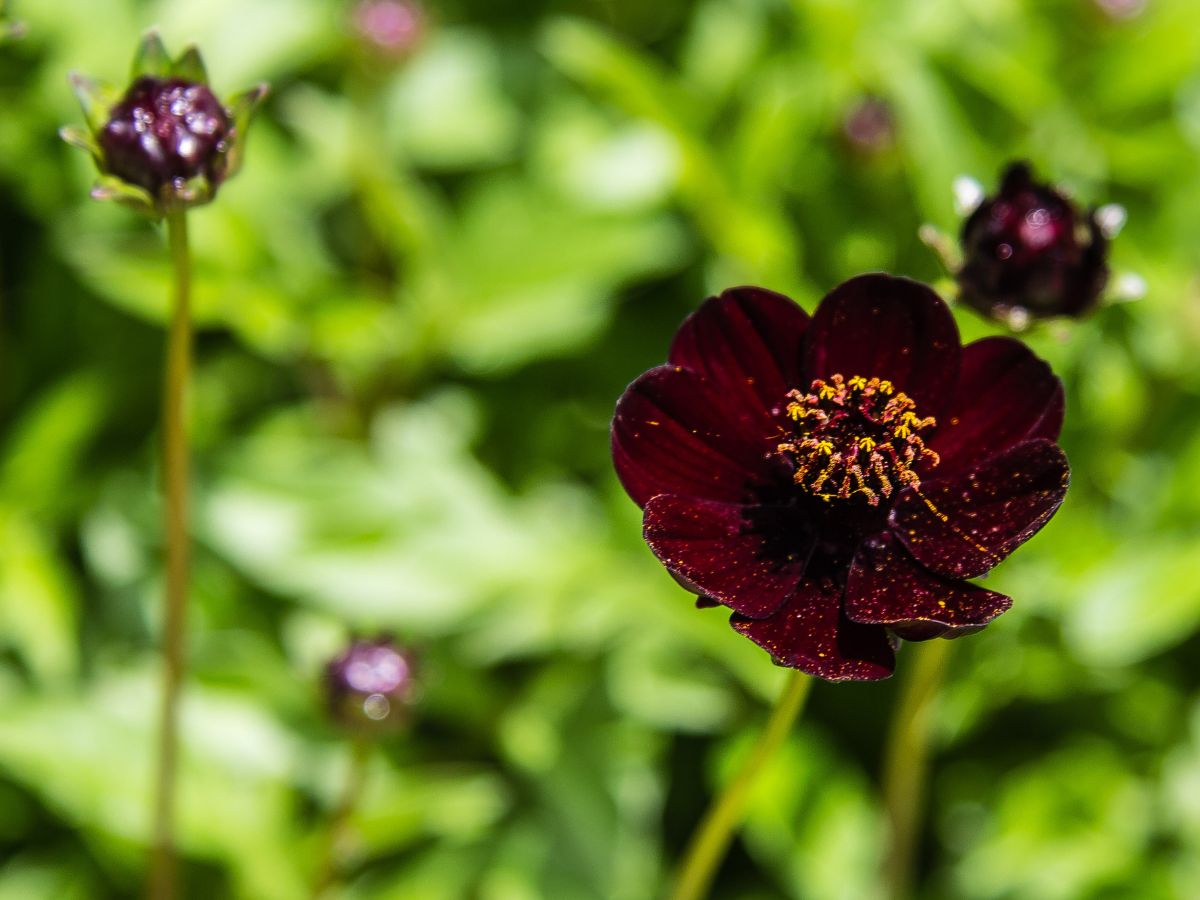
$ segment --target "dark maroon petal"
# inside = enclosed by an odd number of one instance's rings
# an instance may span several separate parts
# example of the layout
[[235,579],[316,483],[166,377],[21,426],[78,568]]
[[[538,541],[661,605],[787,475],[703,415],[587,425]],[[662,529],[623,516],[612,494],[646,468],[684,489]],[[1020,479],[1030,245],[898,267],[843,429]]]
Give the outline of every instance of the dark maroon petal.
[[726,409],[726,404],[701,375],[675,366],[660,366],[645,373],[632,383],[618,402],[612,426],[612,450],[617,474],[630,496],[641,506],[658,493],[670,493],[734,502],[746,501],[748,486],[761,479],[767,469],[772,430],[778,428],[759,411],[745,411],[736,414]]
[[1060,448],[1049,440],[1035,440],[1015,447],[970,470],[944,478],[922,480],[918,489],[909,488],[901,493],[889,517],[891,529],[918,562],[937,573],[954,578],[972,578],[986,573],[1044,526],[1062,502],[1070,478],[1067,460]]
[[951,581],[933,574],[915,563],[891,534],[884,532],[866,540],[859,548],[848,579],[845,598],[846,615],[852,620],[864,624],[886,625],[907,640],[922,640],[935,637],[953,637],[977,631],[1011,607],[1011,598],[961,581]]
[[942,458],[935,474],[940,478],[953,471],[959,471],[1026,441],[1038,438],[1056,440],[1061,430],[1064,410],[1063,386],[1048,365],[1019,341],[1005,337],[991,337],[974,342],[963,349],[961,375],[950,414],[943,419],[930,445]]
[[719,393],[737,407],[747,406],[770,410],[784,405],[787,392],[801,386],[801,346],[810,318],[797,304],[785,296],[758,287],[741,287],[726,290],[718,297],[710,298],[686,319],[674,338],[668,358],[671,363],[693,370],[705,376]]
[[834,374],[889,380],[914,400],[921,415],[940,416],[951,399],[959,374],[960,342],[956,324],[945,302],[931,289],[912,280],[881,274],[857,276],[834,289],[818,306],[806,336],[806,373],[809,378],[827,378]]
[[745,616],[758,619],[775,613],[801,580],[814,539],[789,510],[739,505],[664,494],[653,497],[645,506],[644,537],[653,552],[672,574],[691,590],[712,599]]
[[733,614],[730,622],[735,629],[768,651],[779,665],[791,667],[830,681],[877,680],[890,676],[894,668],[894,650],[884,627],[851,623],[842,610],[841,591],[826,578],[805,580],[784,606],[770,618],[756,620]]

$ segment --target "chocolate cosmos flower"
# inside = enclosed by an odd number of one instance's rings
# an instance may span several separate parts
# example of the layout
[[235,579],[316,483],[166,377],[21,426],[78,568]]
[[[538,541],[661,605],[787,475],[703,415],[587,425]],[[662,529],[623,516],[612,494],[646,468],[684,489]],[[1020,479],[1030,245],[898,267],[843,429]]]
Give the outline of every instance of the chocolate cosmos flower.
[[955,636],[980,629],[1012,604],[1009,598],[965,581],[986,573],[1046,524],[1064,498],[1070,472],[1057,440],[1063,416],[1063,389],[1049,367],[1013,338],[987,338],[962,348],[951,312],[933,290],[912,281],[876,273],[849,280],[826,296],[811,319],[790,299],[758,287],[735,288],[709,300],[683,323],[671,346],[667,363],[634,380],[618,402],[612,428],[613,463],[627,492],[644,510],[644,535],[651,549],[672,574],[707,606],[721,604],[732,610],[732,627],[769,651],[776,662],[830,680],[887,678],[894,666],[894,635],[912,640]]
[[1028,163],[1017,163],[1007,168],[997,195],[987,198],[964,222],[961,238],[965,262],[958,276],[962,301],[989,316],[1022,324],[1031,318],[1083,315],[1097,304],[1108,280],[1107,253],[1108,241],[1094,212],[1084,216],[1068,197],[1053,187],[1035,182]]

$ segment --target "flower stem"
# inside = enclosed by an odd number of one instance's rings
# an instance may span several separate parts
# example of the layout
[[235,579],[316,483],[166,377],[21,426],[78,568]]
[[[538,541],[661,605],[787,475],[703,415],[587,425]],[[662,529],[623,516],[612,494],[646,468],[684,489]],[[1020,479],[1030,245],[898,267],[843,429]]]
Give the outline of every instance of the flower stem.
[[179,701],[184,669],[184,644],[188,585],[189,547],[187,523],[188,452],[187,423],[185,407],[191,367],[190,283],[191,279],[186,210],[179,206],[168,211],[166,221],[174,281],[167,345],[162,414],[164,515],[166,555],[165,576],[165,609],[162,634],[163,682],[160,715],[151,874],[148,893],[152,900],[170,900],[179,894],[175,840],[175,807],[178,754]]
[[371,745],[367,740],[359,738],[352,743],[350,767],[340,800],[332,814],[312,894],[313,900],[318,900],[328,894],[337,883],[340,873],[340,855],[348,834],[352,817],[361,796],[366,777],[367,767],[370,757]]
[[885,871],[886,880],[891,900],[905,900],[910,896],[913,865],[918,843],[918,829],[923,815],[929,763],[930,737],[930,718],[939,690],[951,646],[950,640],[936,639],[911,646],[914,662],[902,691],[885,752],[883,792],[890,830],[890,841]]
[[783,743],[803,707],[813,680],[797,670],[791,676],[767,723],[766,727],[752,753],[734,779],[710,808],[694,834],[687,850],[670,900],[698,900],[707,894],[709,887],[742,819],[747,799],[762,769]]

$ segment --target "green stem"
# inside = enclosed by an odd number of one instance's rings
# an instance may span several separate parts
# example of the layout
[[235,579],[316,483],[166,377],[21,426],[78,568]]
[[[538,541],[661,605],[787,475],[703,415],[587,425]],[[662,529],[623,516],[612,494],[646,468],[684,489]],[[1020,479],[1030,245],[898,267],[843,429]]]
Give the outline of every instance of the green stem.
[[175,840],[175,808],[179,742],[178,737],[179,702],[184,670],[184,643],[188,589],[189,545],[187,524],[188,510],[188,432],[185,406],[191,371],[190,266],[186,210],[178,206],[167,213],[166,222],[174,279],[171,314],[166,349],[166,367],[162,405],[164,520],[166,552],[165,577],[165,608],[162,639],[163,665],[163,685],[161,698],[151,874],[148,895],[155,900],[170,900],[179,894]]
[[812,679],[797,670],[791,676],[754,750],[734,779],[710,808],[691,840],[671,895],[671,900],[698,900],[706,895],[712,880],[742,820],[747,799],[763,768],[783,743],[802,709],[812,684]]
[[932,714],[945,670],[951,644],[948,640],[937,639],[912,645],[910,652],[914,659],[897,707],[885,753],[883,793],[890,831],[890,840],[885,871],[886,881],[892,900],[905,900],[911,895],[913,863],[918,847],[918,829],[923,816],[928,773]]
[[352,818],[362,793],[370,757],[371,745],[364,739],[356,739],[352,745],[350,767],[340,800],[332,814],[312,894],[313,900],[319,900],[330,892],[337,884],[340,874],[340,859],[351,825]]

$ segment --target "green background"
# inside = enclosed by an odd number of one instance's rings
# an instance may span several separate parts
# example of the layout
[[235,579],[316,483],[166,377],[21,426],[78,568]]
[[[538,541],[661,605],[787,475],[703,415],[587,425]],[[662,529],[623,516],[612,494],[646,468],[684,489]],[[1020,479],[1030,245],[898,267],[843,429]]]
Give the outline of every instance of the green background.
[[[1014,608],[982,633],[957,642],[934,723],[936,754],[919,896],[939,898],[1200,898],[1200,4],[1152,0],[1142,15],[1115,21],[1089,2],[708,0],[452,0],[438,5],[422,48],[395,70],[366,63],[345,29],[347,7],[332,0],[25,0],[12,10],[28,33],[0,50],[0,899],[136,896],[148,830],[160,588],[156,423],[168,272],[160,233],[127,211],[88,200],[91,161],[56,138],[58,125],[82,121],[66,81],[69,69],[121,82],[141,31],[157,22],[172,50],[199,42],[221,95],[267,79],[274,90],[250,137],[245,170],[192,219],[200,326],[195,394],[196,542],[181,821],[191,897],[302,898],[349,753],[321,712],[319,670],[352,630],[391,629],[420,652],[423,690],[411,730],[380,748],[358,816],[346,896],[369,898],[647,898],[660,891],[696,816],[758,728],[785,675],[713,610],[699,612],[641,544],[639,514],[612,476],[607,431],[615,399],[630,379],[663,359],[674,328],[706,295],[737,283],[765,284],[811,307],[835,283],[868,269],[944,280],[917,227],[957,228],[950,183],[962,173],[992,184],[1005,161],[1024,156],[1087,203],[1122,202],[1130,222],[1112,248],[1113,269],[1145,278],[1147,297],[1028,337],[1067,382],[1065,445],[1075,476],[1062,512],[986,584],[1015,596]],[[816,686],[803,722],[765,778],[718,885],[718,897],[871,900],[885,837],[877,776],[891,709],[918,647],[906,646],[892,682]],[[893,144],[865,153],[844,138],[845,114],[865,95],[886,98],[897,120]],[[996,329],[960,310],[965,339]]]

